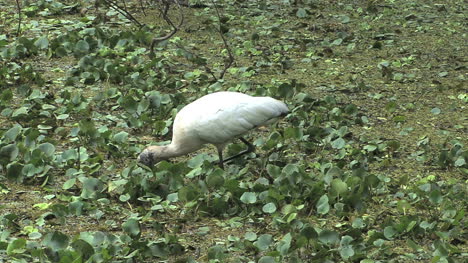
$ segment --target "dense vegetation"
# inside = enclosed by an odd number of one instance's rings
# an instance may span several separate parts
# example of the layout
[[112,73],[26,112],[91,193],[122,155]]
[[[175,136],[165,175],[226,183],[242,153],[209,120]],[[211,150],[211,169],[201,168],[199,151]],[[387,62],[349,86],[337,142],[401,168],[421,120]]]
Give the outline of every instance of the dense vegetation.
[[[198,1],[204,4],[182,8],[185,21],[177,33],[150,50],[153,38],[170,32],[171,28],[155,8],[141,9],[136,1],[127,1],[128,9],[143,26],[127,20],[116,10],[102,6],[96,9],[92,0],[62,1],[55,0],[21,1],[21,20],[15,1],[0,0],[0,215],[0,262],[363,262],[465,262],[468,255],[466,220],[468,159],[466,65],[467,59],[466,2],[454,0],[440,2],[392,0],[378,1],[305,0],[301,1]],[[256,144],[257,151],[226,166],[224,171],[217,166],[215,151],[209,148],[191,155],[160,163],[151,171],[136,165],[136,155],[149,144],[170,139],[173,118],[180,108],[199,97],[220,90],[238,91],[253,95],[275,97],[288,103],[291,113],[273,127],[252,132],[247,137]],[[230,155],[244,149],[236,140],[228,149]],[[168,16],[179,22],[178,8],[171,6]],[[230,51],[235,63],[227,66]]]

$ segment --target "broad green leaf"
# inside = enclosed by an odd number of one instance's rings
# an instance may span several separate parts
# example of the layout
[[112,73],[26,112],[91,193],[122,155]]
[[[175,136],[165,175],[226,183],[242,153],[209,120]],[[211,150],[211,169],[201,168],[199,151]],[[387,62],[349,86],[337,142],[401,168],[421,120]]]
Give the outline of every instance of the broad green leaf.
[[6,176],[9,180],[13,180],[19,182],[23,180],[23,175],[22,171],[23,169],[23,165],[15,162],[14,162],[7,165],[7,171]]
[[338,194],[340,195],[346,192],[347,192],[347,184],[340,179],[336,179],[338,178],[332,180],[331,185],[332,189]]
[[441,113],[441,112],[440,108],[436,108],[438,107],[434,108],[431,110],[431,112],[432,114],[437,115]]
[[5,165],[12,161],[16,159],[19,153],[19,149],[17,145],[15,144],[9,144],[5,146],[4,145],[1,149],[0,147],[0,163],[4,165]]
[[328,245],[338,244],[340,242],[338,233],[334,231],[325,229],[326,230],[322,230],[319,234],[318,239],[320,242],[325,244]]
[[84,178],[79,180],[82,181],[82,190],[81,197],[86,199],[90,199],[97,198],[101,192],[104,188],[104,186],[102,181],[96,178]]
[[44,143],[42,144],[41,144],[37,147],[48,157],[54,156],[53,155],[55,151],[55,146],[53,144],[49,143]]
[[274,213],[277,209],[276,205],[275,204],[270,202],[270,203],[265,204],[262,208],[262,211],[266,213],[270,213],[268,214]]
[[302,229],[300,234],[309,240],[312,239],[316,239],[318,236],[318,234],[316,230],[312,226],[308,225]]
[[131,218],[122,224],[122,230],[126,233],[132,237],[138,237],[140,234],[140,224],[138,220]]
[[47,49],[49,44],[49,42],[47,36],[43,36],[39,38],[34,42],[34,45],[39,49]]
[[331,142],[331,146],[335,149],[342,149],[346,144],[345,140],[342,138],[340,137],[335,140]]
[[19,108],[15,110],[14,110],[11,116],[13,118],[21,117],[27,115],[29,111],[29,108],[24,106]]
[[222,175],[223,171],[220,169],[215,170],[220,172],[214,172],[210,174],[206,177],[206,182],[208,187],[215,188],[222,187],[220,186],[224,185],[224,178]]
[[69,189],[74,186],[76,182],[76,178],[72,178],[68,180],[63,184],[62,188],[65,190]]
[[389,239],[389,240],[393,239],[393,238],[397,233],[393,227],[392,226],[388,226],[384,228],[384,234],[385,238]]
[[226,250],[223,246],[217,245],[216,246],[210,247],[208,250],[208,259],[213,260],[218,260],[218,262],[223,262],[226,257],[226,253],[225,255]]
[[278,243],[276,248],[280,253],[283,256],[287,256],[290,248],[291,246],[292,237],[291,233],[287,233],[287,234],[283,236],[283,237]]
[[328,202],[329,200],[328,196],[325,194],[321,196],[321,197],[318,201],[316,206],[317,210],[318,213],[323,215],[328,213],[330,207]]
[[340,254],[343,259],[347,259],[353,256],[354,254],[354,252],[353,247],[351,243],[353,240],[354,239],[350,236],[343,236],[340,242],[340,246],[339,248]]
[[269,164],[267,166],[267,172],[272,178],[276,178],[280,176],[281,174],[281,168],[277,166]]
[[258,263],[276,263],[277,261],[276,262],[275,257],[269,256],[262,256],[258,261]]
[[458,157],[454,164],[457,167],[461,167],[465,165],[466,163],[466,161],[464,157],[460,156],[461,157]]
[[23,254],[26,250],[26,240],[22,238],[18,238],[8,243],[8,245],[6,249],[6,253],[11,256],[17,254]]
[[17,124],[15,124],[15,125],[6,132],[5,132],[3,136],[10,141],[6,141],[8,142],[11,142],[16,140],[17,136],[18,136],[22,129],[21,125]]
[[294,173],[297,172],[299,172],[299,169],[297,165],[295,164],[287,164],[282,170],[282,172],[288,176],[290,176]]
[[58,231],[54,231],[54,232],[47,234],[44,239],[43,244],[44,245],[54,251],[58,251],[67,248],[67,247],[69,243],[69,237],[66,235]]
[[113,136],[113,141],[118,142],[116,143],[120,143],[122,144],[127,142],[128,140],[128,133],[124,131],[122,131],[118,133]]
[[272,240],[272,235],[268,234],[264,234],[260,236],[259,236],[258,240],[254,242],[254,244],[260,251],[264,251],[268,249],[268,247],[272,244],[273,238]]
[[89,50],[90,47],[88,43],[84,40],[80,40],[76,43],[74,51],[78,54],[87,54]]
[[360,229],[365,227],[365,223],[364,223],[363,219],[358,217],[359,218],[357,218],[352,222],[352,226],[353,228],[357,228]]
[[241,201],[246,204],[251,204],[256,203],[257,199],[256,193],[252,192],[244,192],[240,198]]
[[71,243],[71,247],[81,254],[81,256],[85,261],[89,259],[95,252],[94,248],[89,243],[84,240],[80,239],[77,239]]
[[257,238],[257,234],[253,232],[248,232],[244,235],[244,239],[249,240],[247,241],[252,241],[252,242],[256,240]]
[[296,11],[296,16],[300,18],[306,18],[307,16],[307,11],[303,8],[298,8],[297,13]]

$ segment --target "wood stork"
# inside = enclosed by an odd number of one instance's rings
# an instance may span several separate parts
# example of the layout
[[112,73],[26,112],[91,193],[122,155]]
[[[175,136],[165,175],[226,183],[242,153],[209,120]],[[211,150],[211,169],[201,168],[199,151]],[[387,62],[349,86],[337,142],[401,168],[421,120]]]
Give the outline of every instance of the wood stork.
[[[254,146],[241,136],[247,132],[259,126],[271,124],[280,116],[285,116],[289,111],[285,103],[270,97],[255,97],[236,92],[217,92],[202,97],[187,105],[180,110],[174,119],[172,140],[170,144],[166,146],[150,146],[143,150],[138,157],[138,161],[143,164],[150,167],[162,160],[166,160],[170,158],[179,156],[193,152],[201,148],[205,144],[212,144],[216,146],[219,157],[219,167],[224,168],[223,163],[250,152],[254,151]],[[237,138],[247,145],[247,149],[237,154],[226,159],[223,159],[223,150],[228,143]]]

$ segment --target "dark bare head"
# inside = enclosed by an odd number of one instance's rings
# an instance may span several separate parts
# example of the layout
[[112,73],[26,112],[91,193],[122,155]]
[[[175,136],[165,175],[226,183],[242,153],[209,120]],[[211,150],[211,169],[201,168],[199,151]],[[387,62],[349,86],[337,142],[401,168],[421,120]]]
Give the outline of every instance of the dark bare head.
[[149,167],[151,167],[163,160],[169,159],[164,157],[164,153],[166,148],[165,146],[149,146],[149,147],[142,151],[138,157],[138,162]]

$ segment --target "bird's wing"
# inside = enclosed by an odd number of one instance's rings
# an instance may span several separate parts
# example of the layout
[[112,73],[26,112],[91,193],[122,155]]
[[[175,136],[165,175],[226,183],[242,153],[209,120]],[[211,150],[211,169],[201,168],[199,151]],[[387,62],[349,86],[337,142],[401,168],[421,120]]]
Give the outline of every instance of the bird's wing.
[[223,103],[216,103],[206,109],[196,122],[192,122],[199,138],[209,143],[224,143],[241,135],[258,126],[266,124],[270,120],[278,117],[288,112],[288,108],[283,102],[267,97],[250,97],[247,99],[245,98],[240,101],[226,101]]

